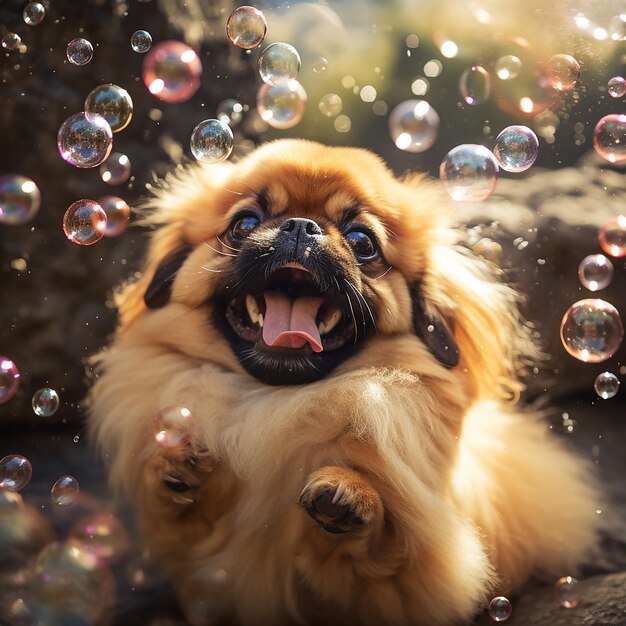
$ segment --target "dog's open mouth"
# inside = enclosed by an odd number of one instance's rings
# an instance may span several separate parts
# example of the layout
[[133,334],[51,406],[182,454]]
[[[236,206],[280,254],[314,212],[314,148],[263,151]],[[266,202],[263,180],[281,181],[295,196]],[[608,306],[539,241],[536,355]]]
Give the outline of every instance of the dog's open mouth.
[[298,263],[290,263],[274,271],[260,292],[241,295],[231,299],[226,308],[226,318],[231,327],[240,338],[267,350],[285,350],[291,352],[319,352],[337,350],[354,338],[354,323],[350,314],[345,311],[333,295],[322,292],[311,273]]

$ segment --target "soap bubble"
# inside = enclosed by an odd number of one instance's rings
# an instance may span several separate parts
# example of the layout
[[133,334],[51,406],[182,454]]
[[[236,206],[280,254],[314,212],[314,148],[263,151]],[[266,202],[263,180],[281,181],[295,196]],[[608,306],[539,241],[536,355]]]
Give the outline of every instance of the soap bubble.
[[18,388],[20,375],[18,368],[12,360],[4,356],[0,356],[0,404],[3,404],[10,400],[15,394]]
[[158,413],[155,419],[155,427],[154,438],[157,443],[163,447],[168,448],[175,448],[188,442],[190,434],[190,429],[193,418],[191,413],[188,408],[171,406],[163,409]]
[[618,350],[623,338],[623,328],[619,313],[615,307],[609,303],[600,299],[583,299],[572,305],[565,314],[561,323],[560,332],[563,345],[569,354],[575,358],[584,362],[597,363],[607,360]]
[[93,115],[97,115],[103,117],[109,125],[113,133],[118,132],[126,128],[132,119],[133,107],[133,103],[129,94],[125,89],[113,84],[104,84],[97,87],[90,92],[85,101],[84,110],[87,118],[91,120]]
[[129,180],[131,173],[131,164],[127,155],[117,152],[113,152],[105,162],[100,165],[99,172],[101,177],[104,182],[110,185],[121,185]]
[[150,93],[163,101],[171,103],[179,103],[189,100],[196,92],[200,85],[200,78],[202,71],[202,64],[196,52],[186,44],[179,41],[169,40],[158,44],[145,56],[143,64],[143,80]]
[[326,58],[321,56],[316,58],[313,62],[312,66],[314,73],[323,73],[327,70],[328,62]]
[[244,109],[242,104],[238,101],[234,99],[227,99],[218,104],[216,112],[216,116],[219,121],[228,125],[232,128],[236,127],[241,121],[243,117],[243,113]]
[[497,59],[495,66],[495,71],[497,76],[502,80],[510,80],[516,78],[520,73],[522,66],[521,60],[516,55],[506,55]]
[[96,201],[87,199],[82,199],[73,203],[66,211],[63,220],[63,227],[65,234],[69,240],[80,245],[92,245],[98,241],[103,237],[106,227],[107,216],[103,209]]
[[555,585],[555,593],[558,603],[565,608],[574,608],[581,602],[581,596],[578,590],[578,580],[570,576],[566,576],[559,579]]
[[294,80],[285,85],[275,86],[263,84],[257,94],[257,110],[261,118],[268,124],[274,128],[281,129],[287,129],[299,124],[304,114],[307,98],[307,93],[298,81]]
[[605,253],[615,258],[620,258],[626,256],[626,216],[620,215],[607,220],[599,230],[599,242],[602,249]]
[[106,214],[107,218],[104,237],[115,237],[121,234],[126,228],[128,224],[130,216],[130,209],[125,200],[116,196],[107,195],[99,199],[98,203],[102,208]]
[[491,80],[488,72],[482,66],[473,66],[464,71],[460,78],[459,84],[459,88],[464,101],[469,105],[473,106],[484,103],[489,97],[491,90]]
[[603,289],[608,286],[612,279],[614,271],[613,265],[609,259],[601,254],[593,254],[584,258],[579,265],[578,270],[578,274],[581,284],[588,289],[592,291],[598,291]]
[[418,153],[426,151],[435,143],[438,133],[440,119],[435,109],[431,107],[429,103],[423,100],[407,100],[397,105],[390,114],[388,121],[389,132],[392,140],[399,149],[409,152]]
[[452,149],[444,158],[440,166],[440,177],[446,190],[453,199],[459,201],[480,201],[486,199],[494,190],[497,182],[499,170],[498,164],[493,154],[485,146],[473,144],[463,144]]
[[626,115],[622,114],[609,114],[600,119],[595,127],[593,135],[593,146],[599,156],[612,163],[619,162],[626,160]]
[[41,201],[40,191],[34,181],[22,175],[16,174],[7,174],[5,175],[0,175],[0,224],[11,225],[20,225],[28,222],[32,220],[39,210]]
[[1,41],[2,47],[8,50],[12,51],[17,49],[21,43],[21,37],[15,33],[9,32],[4,34]]
[[547,62],[545,68],[545,73],[550,85],[555,89],[559,91],[567,91],[572,89],[577,82],[580,76],[580,66],[576,59],[570,55],[564,54],[558,54],[551,57]]
[[30,482],[32,474],[32,467],[30,461],[21,455],[13,454],[4,457],[0,461],[0,489],[6,489],[10,491],[20,491]]
[[228,158],[232,151],[234,138],[232,131],[229,126],[216,119],[211,119],[200,122],[194,129],[191,136],[190,146],[193,156],[198,160],[208,163],[218,163]]
[[88,116],[82,112],[70,116],[61,126],[57,135],[57,144],[60,155],[67,162],[76,167],[83,168],[96,167],[108,157],[112,148],[112,130],[104,118],[98,115],[92,115]]
[[111,566],[121,562],[126,556],[130,547],[130,543],[127,531],[119,520],[113,514],[99,514],[84,518],[78,521],[70,531],[69,536],[73,541],[80,545],[82,549],[94,556],[100,565]]
[[71,505],[77,500],[79,493],[79,483],[73,476],[66,475],[59,478],[54,484],[51,490],[51,497],[54,503],[59,506],[64,507]]
[[300,55],[294,47],[286,43],[278,42],[272,44],[265,48],[259,57],[258,62],[258,68],[261,79],[266,83],[273,86],[278,86],[287,85],[290,81],[295,80],[298,76],[301,65]]
[[538,154],[539,143],[536,135],[530,128],[520,125],[514,125],[506,128],[500,132],[496,139],[493,152],[498,162],[500,167],[506,171],[518,173],[526,170],[534,164]]
[[243,6],[234,10],[230,15],[227,22],[227,35],[229,40],[238,47],[245,49],[251,49],[256,47],[261,44],[265,36],[267,28],[266,19],[261,11],[251,6]]
[[615,396],[619,390],[620,382],[616,375],[610,372],[604,372],[598,375],[594,383],[594,389],[598,396],[604,399],[609,399]]
[[341,113],[343,104],[340,96],[333,93],[323,95],[318,104],[318,108],[320,112],[323,115],[327,117],[333,117]]
[[83,38],[76,38],[68,43],[66,53],[68,60],[73,64],[77,66],[83,66],[90,62],[93,57],[93,46],[89,41]]
[[138,53],[145,53],[151,49],[152,43],[152,38],[149,32],[142,30],[136,30],[132,35],[130,40],[131,46],[134,51]]
[[29,2],[26,6],[23,11],[23,16],[24,22],[28,25],[33,26],[37,25],[41,23],[45,16],[46,11],[44,5],[39,2]]
[[612,78],[608,82],[607,87],[607,91],[610,96],[614,98],[619,98],[623,97],[626,93],[626,81],[622,76],[617,76]]
[[54,414],[58,410],[60,403],[59,397],[55,389],[47,388],[42,388],[35,392],[31,401],[32,407],[35,414],[42,417],[48,417]]
[[499,596],[492,599],[489,605],[488,612],[491,619],[497,622],[502,622],[508,620],[512,613],[512,606],[510,601],[505,596]]

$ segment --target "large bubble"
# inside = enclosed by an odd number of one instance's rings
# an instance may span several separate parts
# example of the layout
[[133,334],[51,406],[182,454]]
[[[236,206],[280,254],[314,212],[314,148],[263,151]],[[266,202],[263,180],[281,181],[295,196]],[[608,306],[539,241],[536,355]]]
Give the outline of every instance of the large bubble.
[[426,151],[435,143],[438,133],[440,120],[439,116],[429,103],[423,100],[407,100],[397,105],[390,114],[388,124],[391,139],[399,149],[409,152],[418,153]]
[[29,483],[32,476],[32,467],[30,461],[26,458],[18,454],[14,454],[3,457],[0,461],[0,489],[6,489],[10,491],[20,491]]
[[194,128],[191,138],[190,145],[193,156],[198,160],[209,163],[215,163],[220,162],[228,158],[233,149],[234,139],[232,131],[229,125],[216,119],[209,119],[201,122]]
[[622,114],[609,114],[600,119],[595,127],[593,135],[593,146],[599,156],[612,163],[620,162],[626,160],[626,115]]
[[530,128],[520,125],[514,125],[506,128],[500,132],[496,139],[493,152],[501,168],[509,172],[518,173],[529,169],[534,163],[538,154],[539,143],[536,135]]
[[266,33],[267,27],[266,19],[261,11],[251,6],[242,6],[235,9],[230,15],[227,21],[227,35],[230,41],[237,46],[244,49],[252,49],[260,45],[264,38]]
[[4,175],[0,175],[0,224],[11,225],[20,225],[28,222],[32,220],[39,210],[41,201],[40,191],[34,181],[20,174],[8,174]]
[[306,91],[298,81],[294,80],[285,85],[273,86],[266,84],[262,85],[257,94],[257,110],[261,118],[268,124],[274,128],[281,129],[287,129],[297,125],[301,120],[305,112],[307,97]]
[[99,166],[109,155],[112,148],[112,132],[110,126],[104,118],[98,115],[87,115],[83,112],[70,116],[60,127],[57,137],[57,144],[60,155],[67,162],[79,168],[89,168]]
[[301,60],[298,51],[288,43],[278,42],[272,44],[265,48],[259,57],[258,64],[258,68],[261,79],[266,83],[275,86],[287,85],[290,81],[295,80],[298,76],[301,65]]
[[545,74],[551,86],[558,91],[568,91],[572,89],[578,81],[580,74],[580,66],[576,59],[570,55],[566,54],[558,54],[551,57],[547,62],[545,68]]
[[71,241],[80,245],[92,245],[101,239],[105,233],[107,219],[106,214],[102,208],[96,201],[88,199],[82,199],[73,203],[67,210],[64,216],[63,223],[63,227],[66,237]]
[[562,320],[560,331],[562,343],[569,354],[584,362],[596,363],[604,361],[613,356],[618,349],[622,341],[624,332],[619,313],[613,305],[601,299],[583,299],[572,305],[565,314]]
[[480,201],[486,199],[494,190],[498,179],[499,167],[494,155],[485,146],[473,144],[463,144],[452,149],[444,158],[440,166],[440,177],[446,190],[453,199],[459,201]]
[[113,133],[119,132],[128,126],[132,118],[133,108],[133,103],[128,91],[114,84],[104,84],[97,87],[90,92],[85,101],[84,110],[89,120],[92,115],[98,115],[104,118],[109,125]]

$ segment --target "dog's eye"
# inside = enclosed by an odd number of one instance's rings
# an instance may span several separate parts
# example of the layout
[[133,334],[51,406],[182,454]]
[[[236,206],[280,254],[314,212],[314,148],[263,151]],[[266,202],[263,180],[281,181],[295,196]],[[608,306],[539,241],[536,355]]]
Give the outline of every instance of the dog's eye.
[[378,251],[375,240],[372,235],[360,229],[353,229],[346,234],[345,237],[346,241],[350,244],[355,255],[359,261],[370,261],[375,259],[378,255]]
[[229,234],[231,239],[236,242],[243,242],[250,234],[261,222],[260,218],[254,214],[238,215],[233,221],[229,230]]

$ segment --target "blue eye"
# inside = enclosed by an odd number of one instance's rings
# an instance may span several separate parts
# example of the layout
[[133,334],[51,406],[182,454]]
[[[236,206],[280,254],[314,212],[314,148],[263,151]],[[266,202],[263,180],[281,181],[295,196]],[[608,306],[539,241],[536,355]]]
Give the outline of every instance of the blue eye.
[[374,238],[362,230],[358,229],[355,229],[348,232],[345,236],[346,241],[349,243],[357,259],[361,261],[370,261],[375,259],[378,255],[378,250]]
[[240,242],[246,239],[253,230],[259,225],[261,221],[259,217],[252,214],[236,217],[233,221],[230,228],[230,237],[233,241]]

